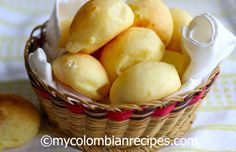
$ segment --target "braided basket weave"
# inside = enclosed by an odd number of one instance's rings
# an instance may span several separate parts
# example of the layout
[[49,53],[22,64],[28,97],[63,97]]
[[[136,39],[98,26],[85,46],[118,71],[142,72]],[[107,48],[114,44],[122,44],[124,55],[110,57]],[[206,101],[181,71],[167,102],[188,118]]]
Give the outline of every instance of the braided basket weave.
[[[27,41],[24,54],[26,68],[32,85],[37,96],[45,110],[51,123],[62,132],[71,137],[82,137],[86,134],[86,137],[100,137],[109,136],[134,138],[139,137],[153,137],[157,138],[162,137],[167,137],[171,139],[183,136],[188,130],[190,128],[193,121],[195,112],[201,103],[200,101],[205,97],[219,73],[219,66],[214,70],[206,83],[191,91],[176,97],[163,101],[158,101],[146,102],[142,105],[133,105],[135,104],[115,106],[102,104],[97,102],[89,102],[70,95],[63,94],[51,87],[41,81],[38,76],[32,72],[28,63],[28,56],[38,48],[42,48],[45,42],[45,24],[37,27],[33,30],[28,41]],[[82,146],[77,148],[86,151],[110,151],[114,152],[123,151],[155,151],[161,147],[157,145],[151,148],[148,146],[129,146],[131,147],[123,146],[113,146],[115,145],[107,147],[101,146]]]

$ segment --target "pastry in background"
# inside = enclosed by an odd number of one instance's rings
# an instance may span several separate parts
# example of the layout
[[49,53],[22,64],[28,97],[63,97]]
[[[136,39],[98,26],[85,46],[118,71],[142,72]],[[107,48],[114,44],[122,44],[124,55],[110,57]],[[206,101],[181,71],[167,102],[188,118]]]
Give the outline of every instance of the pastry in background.
[[174,24],[174,31],[171,42],[170,43],[167,48],[169,50],[178,52],[182,52],[181,43],[181,33],[182,27],[187,26],[188,26],[188,25],[191,21],[192,20],[192,16],[186,11],[182,9],[178,8],[173,8],[171,9],[170,10],[173,18]]
[[135,17],[134,22],[134,26],[142,27],[146,27],[151,29],[155,31],[159,36],[166,46],[168,45],[171,40],[173,32],[173,22],[171,14],[169,8],[160,0],[128,0],[126,1],[133,11]]
[[120,75],[114,82],[111,88],[110,93],[110,100],[112,104],[141,104],[149,101],[161,99],[177,91],[181,86],[181,82],[179,77],[177,71],[174,66],[166,63],[154,61],[149,61],[147,62],[143,62],[136,65],[130,68]]
[[12,148],[21,146],[31,140],[37,133],[39,129],[40,125],[40,115],[39,113],[32,103],[21,97],[13,94],[0,94],[0,145],[2,144],[3,149],[4,148]]
[[107,96],[110,86],[110,82],[107,74],[104,68],[100,62],[98,60],[91,56],[86,54],[78,53],[76,54],[67,54],[63,55],[55,60],[52,64],[53,72],[54,76],[61,82],[69,86],[80,93],[91,98],[96,100],[100,100]]
[[71,53],[84,52],[82,53],[90,54],[94,52],[118,35],[120,33],[125,30],[133,24],[134,16],[133,12],[130,8],[124,1],[120,0],[91,0],[85,4],[79,11],[76,15],[71,25],[66,46],[66,49]]
[[174,65],[176,68],[180,77],[181,79],[188,66],[190,62],[189,56],[188,58],[187,56],[177,52],[171,51],[165,51],[164,58],[163,56],[162,62],[164,62]]
[[147,61],[160,61],[162,58],[164,54],[165,48],[165,46],[156,33],[150,29],[138,27],[133,27],[129,29],[122,33],[117,37],[106,45],[104,47],[101,56],[100,60],[103,65],[107,71],[112,82],[124,71],[134,65],[140,62]]

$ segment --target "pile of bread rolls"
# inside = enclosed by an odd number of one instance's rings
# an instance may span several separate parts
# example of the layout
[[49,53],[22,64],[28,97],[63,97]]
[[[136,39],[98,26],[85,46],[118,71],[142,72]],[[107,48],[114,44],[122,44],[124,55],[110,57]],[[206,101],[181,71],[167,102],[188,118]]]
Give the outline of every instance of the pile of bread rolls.
[[181,48],[181,28],[189,24],[192,18],[186,11],[179,9],[170,9],[160,0],[90,0],[78,11],[73,19],[71,24],[66,24],[64,28],[69,30],[67,34],[60,33],[68,37],[61,37],[65,42],[61,47],[66,48],[67,53],[54,60],[52,64],[54,77],[62,83],[67,85],[80,93],[101,103],[109,97],[109,104],[140,104],[155,100],[159,100],[172,94],[178,90],[181,86],[181,79],[189,63],[188,57]]

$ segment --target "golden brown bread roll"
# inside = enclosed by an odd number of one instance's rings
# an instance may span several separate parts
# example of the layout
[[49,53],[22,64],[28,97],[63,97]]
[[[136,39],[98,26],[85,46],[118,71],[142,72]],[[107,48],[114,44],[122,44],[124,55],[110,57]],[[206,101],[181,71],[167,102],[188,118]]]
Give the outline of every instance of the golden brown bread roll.
[[23,98],[19,96],[12,94],[0,94],[0,145],[2,144],[3,148],[12,148],[20,146],[26,143],[36,135],[39,129],[40,125],[40,115],[36,108],[30,102]]
[[133,24],[134,16],[132,11],[126,3],[121,0],[91,0],[83,6],[76,15],[71,25],[67,43],[66,48],[71,53],[82,52],[87,54],[91,54],[108,42],[120,33],[129,27]]
[[169,50],[178,52],[182,52],[181,45],[181,31],[182,27],[186,26],[191,22],[192,18],[192,17],[187,11],[177,8],[173,8],[171,9],[170,9],[174,23],[174,30],[171,42],[170,43],[167,48]]
[[121,34],[115,39],[108,43],[103,49],[100,60],[101,62],[104,66],[108,73],[110,77],[110,80],[113,81],[124,71],[130,67],[140,62],[153,60],[154,61],[160,61],[162,58],[164,54],[165,48],[165,46],[160,39],[156,33],[150,29],[137,27],[132,27]]
[[105,70],[99,61],[90,55],[79,53],[75,54],[65,54],[58,58],[52,63],[53,73],[56,78],[63,83],[69,86],[80,93],[84,95],[94,99],[97,100],[103,99],[108,93],[110,86],[110,82],[107,74]]
[[142,62],[130,68],[121,74],[114,82],[111,88],[110,93],[110,100],[112,104],[134,104],[146,102],[163,98],[177,91],[181,87],[181,82],[179,77],[177,71],[174,66],[166,63],[153,61],[146,62]]
[[134,22],[134,26],[145,27],[152,29],[158,34],[166,46],[170,43],[172,37],[173,31],[173,22],[171,14],[168,7],[160,0],[128,0],[126,1],[133,11],[135,16]]

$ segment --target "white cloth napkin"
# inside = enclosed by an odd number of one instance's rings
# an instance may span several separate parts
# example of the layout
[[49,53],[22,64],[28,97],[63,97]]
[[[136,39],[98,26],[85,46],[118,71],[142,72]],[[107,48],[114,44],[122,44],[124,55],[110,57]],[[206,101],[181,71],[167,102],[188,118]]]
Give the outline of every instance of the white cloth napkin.
[[219,20],[209,14],[201,14],[203,15],[196,16],[191,22],[188,27],[184,27],[182,31],[182,47],[185,53],[189,56],[191,60],[190,64],[185,72],[182,80],[183,84],[181,88],[178,92],[174,93],[174,96],[194,89],[198,86],[206,81],[212,72],[216,67],[216,66],[220,64],[222,60],[229,56],[233,51],[236,45],[236,38],[230,31],[226,29]]
[[47,62],[47,57],[44,52],[41,48],[40,48],[35,51],[35,52],[30,54],[28,60],[30,66],[33,73],[37,73],[37,75],[47,84],[51,84],[49,85],[55,88],[55,83],[53,79],[52,72],[52,68],[51,64]]

